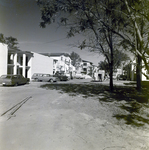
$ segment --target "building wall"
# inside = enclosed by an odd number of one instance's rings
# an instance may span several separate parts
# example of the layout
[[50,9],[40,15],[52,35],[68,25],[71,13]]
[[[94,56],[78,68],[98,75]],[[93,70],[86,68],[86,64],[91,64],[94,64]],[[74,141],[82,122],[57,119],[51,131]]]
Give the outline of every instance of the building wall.
[[[4,74],[8,74],[10,72],[6,71],[11,68],[12,68],[12,74],[22,74],[22,75],[27,77],[31,79],[32,75],[35,73],[42,73],[53,74],[53,59],[43,55],[36,53],[32,52],[33,54],[33,58],[31,54],[26,54],[26,53],[22,51],[19,53],[18,54],[16,50],[16,53],[11,54],[8,50],[7,45],[0,43],[0,76]],[[8,55],[11,58],[8,64]],[[22,56],[22,61],[20,61],[20,59]]]
[[[142,81],[146,81],[147,80],[145,76],[142,74]],[[143,67],[142,72],[146,73],[145,69]]]
[[[148,76],[149,77],[148,69],[147,71],[145,68],[142,68],[142,72]],[[142,81],[149,81],[149,78],[147,78],[147,77],[142,74]]]
[[71,61],[70,57],[64,56],[65,55],[62,55],[58,56],[51,56],[49,57],[58,61],[55,61],[53,68],[54,66],[54,73],[58,72],[56,71],[61,72],[68,73],[72,70],[70,69],[71,67]]
[[86,61],[82,61],[81,64],[82,68],[81,66],[82,70],[80,71],[83,72],[86,74],[92,74],[93,68],[93,64],[92,66],[91,62]]
[[105,71],[103,70],[98,70],[98,68],[95,68],[94,72],[93,77],[95,81],[103,81],[105,76]]
[[33,56],[31,60],[31,73],[30,77],[31,76],[35,73],[45,73],[54,75],[53,74],[53,59],[48,57],[49,56],[46,56],[33,52],[32,51],[33,55]]
[[8,58],[7,55],[8,57],[8,52],[7,45],[5,44],[0,43],[0,76],[4,74],[7,74],[7,64]]
[[31,64],[30,62],[33,54],[29,52],[26,52],[22,51],[15,49],[17,50],[8,50],[8,54],[7,59],[8,59],[7,64],[7,74],[20,74],[24,76],[25,77],[30,77],[31,75]]

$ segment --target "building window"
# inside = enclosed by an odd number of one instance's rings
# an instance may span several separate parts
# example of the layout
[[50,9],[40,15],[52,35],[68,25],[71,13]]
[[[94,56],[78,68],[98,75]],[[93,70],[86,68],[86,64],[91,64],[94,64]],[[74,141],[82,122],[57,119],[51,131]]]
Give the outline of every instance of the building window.
[[22,66],[23,64],[23,57],[21,56],[17,56],[17,60],[18,64]]
[[25,69],[25,76],[27,79],[28,75],[28,69]]
[[87,63],[83,63],[84,66],[87,66]]
[[13,74],[13,67],[8,67],[7,74]]
[[23,57],[21,55],[20,60],[20,65],[23,66]]
[[83,68],[83,71],[86,72],[87,72],[87,68]]
[[8,64],[13,64],[13,59],[11,54],[8,54]]
[[28,57],[26,57],[26,66],[28,66]]

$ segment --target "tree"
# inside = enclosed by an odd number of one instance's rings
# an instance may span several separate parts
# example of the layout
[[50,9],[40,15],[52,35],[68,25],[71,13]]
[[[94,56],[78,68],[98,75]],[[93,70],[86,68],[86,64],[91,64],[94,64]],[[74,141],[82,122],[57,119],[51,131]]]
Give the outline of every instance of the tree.
[[[114,51],[113,66],[113,70],[115,70],[119,68],[119,67],[123,67],[121,66],[123,65],[129,60],[130,60],[129,56],[125,53],[121,51],[117,50]],[[105,70],[106,73],[110,74],[110,70],[109,65],[106,59],[104,61],[100,61],[98,65],[98,68],[101,70]]]
[[130,62],[126,64],[125,64],[123,68],[124,73],[127,74],[127,79],[130,80],[131,80],[131,63]]
[[110,70],[110,90],[113,91],[113,64],[114,50],[116,49],[118,40],[116,40],[117,36],[112,30],[115,30],[117,25],[118,19],[118,15],[120,14],[115,15],[115,11],[112,10],[117,9],[118,4],[119,0],[107,0],[109,1],[101,0],[80,0],[76,1],[72,0],[52,0],[48,1],[44,0],[37,0],[37,3],[40,8],[42,21],[40,24],[41,27],[45,28],[47,24],[51,24],[51,23],[55,22],[56,18],[59,22],[60,20],[61,25],[65,25],[69,27],[68,36],[66,37],[71,37],[75,35],[75,34],[86,33],[87,37],[88,40],[92,35],[92,41],[93,41],[92,45],[88,45],[85,39],[79,47],[81,48],[88,47],[93,51],[97,51],[106,57]]
[[6,43],[5,39],[4,34],[0,33],[0,43]]
[[17,44],[18,46],[18,42],[17,39],[11,36],[9,37],[4,37],[4,34],[0,33],[0,42],[4,44],[7,44],[9,49],[16,49],[18,48]]
[[17,49],[18,48],[17,44],[18,46],[18,42],[17,39],[11,36],[9,37],[4,38],[6,39],[6,44],[7,44],[9,49]]
[[80,67],[81,59],[79,55],[77,53],[73,52],[70,54],[71,61],[72,59],[71,64],[77,69]]
[[[148,69],[148,64],[147,60],[149,57],[149,32],[148,34],[149,26],[149,1],[147,0],[142,0],[144,1],[138,0],[120,0],[121,6],[121,11],[120,9],[119,13],[123,14],[120,16],[123,21],[122,24],[123,27],[121,31],[121,32],[116,33],[114,30],[114,33],[118,34],[123,40],[122,39],[121,46],[122,44],[124,48],[132,52],[136,57],[136,61],[137,65],[136,64],[137,71],[136,69],[137,77],[137,87],[138,91],[141,91],[141,79],[142,67],[146,67],[144,68]],[[143,61],[143,66],[142,64]]]
[[108,64],[106,60],[102,61],[101,60],[98,64],[99,71],[100,70],[105,70],[106,75],[107,73],[110,74],[109,64]]
[[127,10],[127,14],[128,14],[133,25],[134,31],[134,35],[135,49],[134,49],[137,59],[137,72],[136,70],[137,76],[137,87],[138,91],[141,91],[141,79],[142,63],[143,60],[144,64],[144,65],[147,70],[148,66],[147,57],[149,57],[149,53],[148,55],[149,49],[148,50],[149,46],[149,32],[148,34],[149,26],[149,1],[147,0],[142,1],[138,0],[136,1],[132,1],[132,0],[128,2],[129,1],[125,0],[124,2],[126,6]]
[[113,64],[114,68],[113,66],[114,70],[122,66],[122,63],[123,65],[127,63],[126,62],[130,60],[130,58],[127,53],[122,52],[124,51],[115,50],[114,53],[114,66]]

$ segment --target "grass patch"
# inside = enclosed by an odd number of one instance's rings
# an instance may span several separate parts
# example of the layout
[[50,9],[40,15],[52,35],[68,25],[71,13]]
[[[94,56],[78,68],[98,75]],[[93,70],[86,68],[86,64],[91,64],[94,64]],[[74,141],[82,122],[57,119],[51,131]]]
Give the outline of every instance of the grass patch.
[[149,113],[148,111],[149,107],[148,103],[149,99],[149,87],[148,89],[149,83],[148,85],[149,82],[143,82],[143,84],[142,93],[138,93],[135,87],[125,86],[115,86],[114,89],[113,93],[110,92],[109,87],[109,86],[97,84],[49,84],[41,85],[42,89],[43,88],[54,90],[59,90],[59,92],[63,93],[67,93],[71,96],[76,96],[80,94],[84,98],[96,96],[97,97],[98,96],[99,97],[99,101],[104,101],[102,102],[109,103],[115,101],[119,102],[123,101],[124,102],[125,100],[125,103],[122,103],[119,107],[125,112],[129,112],[126,114],[116,114],[112,117],[116,117],[119,120],[123,119],[126,123],[127,124],[139,127],[140,126],[142,126],[147,123],[148,125],[149,123]]
[[104,98],[112,98],[117,101],[125,100],[126,101],[133,101],[135,100],[140,103],[148,103],[149,95],[149,88],[144,88],[142,91],[142,93],[138,93],[135,87],[119,86],[115,86],[113,93],[110,92],[109,87],[110,86],[95,84],[44,84],[46,85],[41,85],[42,88],[50,89],[55,90],[59,90],[59,91],[73,95],[81,94],[85,96],[86,97],[93,96],[97,96],[101,94],[104,95]]
[[[142,88],[149,88],[149,81],[142,81],[141,84]],[[136,85],[137,83],[135,80],[134,82],[124,83],[122,84],[129,85]]]

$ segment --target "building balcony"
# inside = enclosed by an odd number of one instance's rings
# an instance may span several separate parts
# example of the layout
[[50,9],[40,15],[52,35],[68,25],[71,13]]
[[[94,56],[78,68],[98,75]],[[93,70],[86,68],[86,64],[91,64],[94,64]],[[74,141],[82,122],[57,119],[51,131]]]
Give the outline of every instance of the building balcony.
[[89,67],[85,65],[84,67],[84,65],[81,67],[86,68],[87,68]]
[[14,64],[14,61],[13,60],[8,60],[8,64],[12,64],[10,65]]
[[14,64],[9,64],[6,66],[13,67],[14,67]]
[[28,69],[32,67],[31,66],[27,66],[24,68]]

